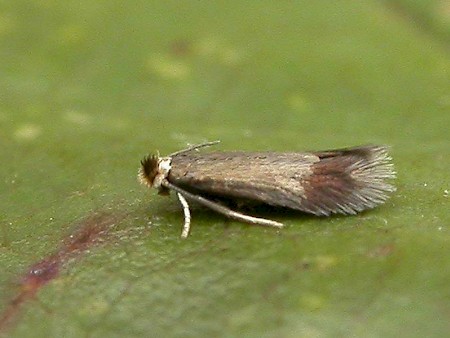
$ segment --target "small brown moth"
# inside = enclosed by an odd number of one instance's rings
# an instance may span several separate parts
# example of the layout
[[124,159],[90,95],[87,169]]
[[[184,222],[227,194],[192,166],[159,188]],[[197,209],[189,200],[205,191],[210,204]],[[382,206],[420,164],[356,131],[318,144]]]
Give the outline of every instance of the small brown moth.
[[230,218],[249,223],[281,228],[283,224],[271,220],[249,216],[232,210],[226,206],[217,202],[216,199],[236,200],[241,203],[254,202],[293,209],[319,216],[328,216],[332,214],[352,214],[381,205],[396,188],[388,180],[395,178],[395,172],[386,146],[369,145],[342,149],[313,152],[246,152],[240,151],[199,153],[198,149],[216,144],[220,141],[216,141],[193,146],[164,157],[157,155],[150,155],[142,159],[138,177],[141,183],[149,187],[158,189],[160,194],[168,194],[171,189],[175,191],[183,207],[185,219],[182,235],[183,239],[189,235],[191,217],[187,200],[195,201]]

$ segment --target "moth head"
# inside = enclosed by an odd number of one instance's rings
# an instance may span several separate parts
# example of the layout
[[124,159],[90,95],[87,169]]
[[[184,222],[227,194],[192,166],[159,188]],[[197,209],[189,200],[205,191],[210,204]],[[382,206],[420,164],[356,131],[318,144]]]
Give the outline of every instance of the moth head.
[[171,157],[160,157],[156,155],[149,155],[142,160],[140,169],[138,174],[138,178],[141,184],[143,184],[150,188],[155,188],[160,190],[164,190],[164,187],[162,187],[162,183],[167,177],[171,168]]

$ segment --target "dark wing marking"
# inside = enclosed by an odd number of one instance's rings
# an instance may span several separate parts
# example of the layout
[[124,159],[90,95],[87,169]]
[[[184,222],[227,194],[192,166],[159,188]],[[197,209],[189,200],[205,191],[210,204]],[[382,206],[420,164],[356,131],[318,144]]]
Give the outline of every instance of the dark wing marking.
[[365,146],[353,148],[314,153],[321,159],[313,167],[313,174],[309,177],[306,187],[306,200],[302,201],[303,210],[318,215],[328,215],[332,213],[353,214],[368,209],[373,208],[382,203],[388,198],[388,193],[395,191],[395,187],[388,180],[395,178],[395,172],[386,147],[382,146]]

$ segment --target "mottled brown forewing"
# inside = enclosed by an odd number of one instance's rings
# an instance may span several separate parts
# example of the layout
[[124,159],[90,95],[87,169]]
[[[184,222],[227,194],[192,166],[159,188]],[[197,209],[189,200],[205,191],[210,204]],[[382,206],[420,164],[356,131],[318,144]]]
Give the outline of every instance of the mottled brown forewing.
[[177,155],[172,158],[172,168],[169,174],[168,179],[171,183],[189,191],[201,192],[220,197],[247,199],[273,205],[302,210],[302,201],[306,198],[305,191],[305,180],[312,174],[312,165],[320,160],[318,156],[310,153],[235,152],[221,152],[199,153],[195,151]]

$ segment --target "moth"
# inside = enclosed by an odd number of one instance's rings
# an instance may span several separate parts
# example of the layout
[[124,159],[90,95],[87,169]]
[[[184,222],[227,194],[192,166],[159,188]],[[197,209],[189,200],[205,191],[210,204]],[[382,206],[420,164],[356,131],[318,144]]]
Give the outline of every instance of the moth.
[[312,152],[261,152],[227,151],[198,152],[199,149],[217,144],[219,140],[192,146],[164,157],[157,155],[149,155],[142,160],[138,176],[140,182],[148,187],[157,189],[161,195],[168,195],[171,190],[175,192],[183,208],[184,214],[184,224],[181,236],[186,239],[190,231],[191,216],[188,200],[198,203],[232,219],[248,223],[281,228],[283,224],[276,221],[252,216],[233,210],[220,200],[237,200],[240,204],[257,203],[292,209],[319,216],[328,216],[332,214],[355,214],[364,210],[373,208],[383,203],[395,189],[390,180],[396,177],[387,146],[369,145],[341,149]]

